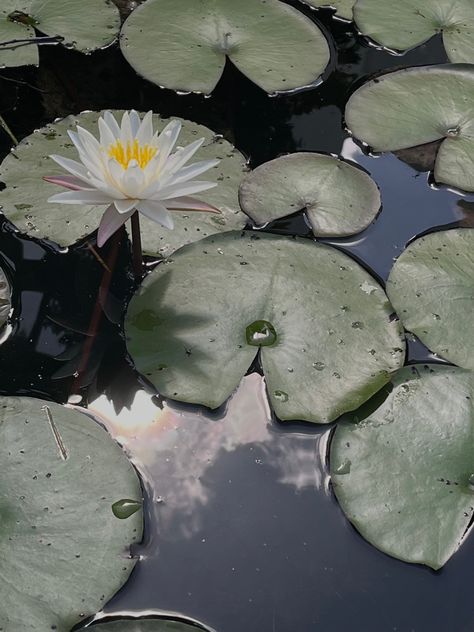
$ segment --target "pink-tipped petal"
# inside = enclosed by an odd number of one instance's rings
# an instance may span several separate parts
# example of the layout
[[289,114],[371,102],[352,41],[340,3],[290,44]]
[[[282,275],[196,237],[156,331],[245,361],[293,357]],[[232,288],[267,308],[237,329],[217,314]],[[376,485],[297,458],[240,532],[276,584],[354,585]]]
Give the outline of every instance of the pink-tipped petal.
[[134,211],[123,214],[117,212],[114,204],[111,204],[106,210],[101,219],[98,231],[97,242],[98,247],[102,247],[111,236],[130,218]]
[[77,177],[73,176],[63,175],[65,176],[43,176],[43,180],[49,183],[57,185],[62,186],[68,189],[77,191],[81,190],[90,189],[90,184],[83,181]]
[[196,198],[184,196],[179,198],[168,200],[164,203],[169,210],[175,211],[184,210],[188,211],[207,212],[217,214],[222,214],[221,210]]

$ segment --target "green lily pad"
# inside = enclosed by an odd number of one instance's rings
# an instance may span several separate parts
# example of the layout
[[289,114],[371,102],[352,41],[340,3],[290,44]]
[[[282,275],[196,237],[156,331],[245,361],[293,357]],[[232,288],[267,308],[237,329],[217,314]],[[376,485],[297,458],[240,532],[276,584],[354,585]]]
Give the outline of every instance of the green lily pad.
[[433,233],[416,240],[400,255],[391,272],[387,285],[387,291],[406,328],[418,336],[426,346],[446,359],[463,368],[474,369],[474,328],[472,324],[472,315],[474,311],[474,229],[463,228]]
[[356,0],[300,0],[304,3],[312,7],[317,8],[323,7],[334,8],[337,16],[346,20],[352,21],[353,17],[353,8]]
[[176,621],[165,619],[159,619],[123,618],[119,620],[101,623],[90,628],[91,630],[99,632],[197,632],[206,630],[202,626],[198,626],[193,624],[180,621]]
[[149,275],[130,302],[125,325],[129,351],[139,371],[146,375],[164,396],[215,408],[222,404],[236,388],[260,350],[270,400],[278,417],[284,420],[299,419],[323,423],[332,421],[346,411],[355,409],[383,386],[403,363],[405,346],[399,323],[391,318],[392,309],[383,290],[371,276],[350,258],[332,247],[304,240],[252,233],[228,233],[206,239],[181,249]]
[[120,448],[103,429],[85,415],[56,404],[32,398],[2,397],[0,401],[0,461],[2,468],[0,487],[0,550],[3,572],[2,600],[0,606],[0,619],[3,629],[17,632],[54,629],[60,632],[69,632],[72,626],[87,616],[99,610],[127,579],[135,563],[129,554],[130,543],[141,540],[142,526],[141,512],[125,520],[117,520],[110,507],[117,500],[124,497],[140,499],[142,495],[140,483],[132,466]]
[[403,368],[393,380],[393,389],[381,407],[363,421],[339,423],[333,438],[330,455],[331,473],[335,494],[345,514],[365,539],[384,552],[407,562],[421,563],[437,569],[444,565],[458,548],[473,516],[474,494],[474,452],[473,448],[474,418],[472,403],[474,396],[474,373],[455,368],[424,365]]
[[[35,38],[35,29],[48,36],[60,36],[64,39],[62,43],[79,51],[88,53],[111,44],[117,35],[120,27],[120,18],[118,10],[113,3],[105,0],[38,0],[2,0],[0,11],[0,43]],[[34,43],[9,50],[0,45],[0,66],[19,66],[27,64],[38,64],[38,49]]]
[[[36,131],[21,142],[0,165],[0,178],[7,186],[0,194],[0,204],[5,215],[20,231],[37,238],[48,238],[63,247],[73,244],[96,229],[105,210],[104,206],[59,205],[47,202],[49,196],[61,191],[60,187],[43,181],[43,176],[61,175],[65,173],[48,155],[57,154],[77,160],[77,151],[67,135],[67,130],[74,130],[77,123],[98,137],[97,124],[100,112],[85,112],[77,116],[71,116]],[[243,228],[247,219],[240,209],[238,199],[238,188],[243,174],[246,170],[245,159],[232,145],[207,128],[188,121],[183,121],[183,126],[178,142],[182,146],[204,136],[205,141],[198,154],[199,159],[221,158],[220,163],[208,172],[210,180],[217,180],[218,186],[211,190],[195,196],[221,209],[221,215],[195,212],[173,213],[175,228],[171,230],[165,228],[143,216],[140,217],[143,248],[146,253],[166,255],[185,244],[215,233]],[[154,115],[153,120],[154,128],[161,131],[169,121]],[[114,111],[116,118],[121,116],[122,111]]]
[[196,0],[147,0],[130,15],[123,27],[120,40],[123,55],[139,74],[158,85],[178,91],[211,93],[221,77],[227,57],[245,75],[268,93],[272,93],[304,87],[313,83],[320,77],[329,62],[330,52],[325,36],[313,22],[294,8],[277,0]]
[[436,181],[474,192],[474,64],[447,64],[445,65],[409,68],[384,75],[365,84],[352,95],[347,105],[345,116],[347,125],[355,137],[367,144],[376,151],[393,151],[424,144],[444,138],[437,156],[434,174]]
[[352,235],[363,230],[374,220],[381,206],[380,193],[374,181],[363,171],[344,161],[331,156],[314,153],[295,153],[272,160],[258,167],[242,180],[239,192],[241,207],[258,225],[272,221],[301,210],[305,211],[315,235],[324,237]]
[[4,271],[0,267],[0,327],[3,327],[7,321],[10,313],[11,307],[11,290],[9,282],[6,275]]
[[354,19],[361,33],[387,48],[397,51],[405,51],[422,44],[438,33],[442,34],[444,46],[451,62],[474,63],[474,5],[471,0],[401,0],[393,1],[389,0],[357,0],[354,9]]

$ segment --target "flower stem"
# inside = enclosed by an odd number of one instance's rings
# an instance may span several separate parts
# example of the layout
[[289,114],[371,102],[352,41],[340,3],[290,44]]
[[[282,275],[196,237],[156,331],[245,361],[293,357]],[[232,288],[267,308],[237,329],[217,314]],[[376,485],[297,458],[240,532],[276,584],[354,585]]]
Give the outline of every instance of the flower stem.
[[133,269],[136,282],[137,281],[141,281],[143,274],[143,258],[141,241],[140,224],[138,211],[135,211],[131,217],[132,237],[132,249]]

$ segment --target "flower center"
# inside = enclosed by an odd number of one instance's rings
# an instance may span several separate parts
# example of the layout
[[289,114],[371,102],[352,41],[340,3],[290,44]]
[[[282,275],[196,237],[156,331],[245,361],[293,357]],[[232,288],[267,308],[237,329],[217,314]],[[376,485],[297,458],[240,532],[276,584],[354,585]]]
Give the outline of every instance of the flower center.
[[144,168],[152,159],[157,153],[157,149],[147,144],[141,146],[136,138],[133,142],[128,141],[125,146],[119,139],[112,145],[110,145],[108,153],[109,157],[113,158],[126,170],[132,160],[135,160],[141,168]]

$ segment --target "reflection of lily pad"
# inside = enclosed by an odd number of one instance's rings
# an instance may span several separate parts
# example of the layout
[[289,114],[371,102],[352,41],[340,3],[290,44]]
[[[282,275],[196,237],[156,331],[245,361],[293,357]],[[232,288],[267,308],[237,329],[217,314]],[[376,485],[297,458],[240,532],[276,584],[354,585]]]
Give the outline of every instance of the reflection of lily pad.
[[372,277],[350,258],[331,247],[306,240],[291,240],[266,234],[229,233],[207,239],[182,249],[148,276],[130,304],[126,321],[129,350],[138,369],[150,378],[164,396],[217,408],[236,388],[260,349],[262,364],[272,405],[280,419],[301,419],[323,423],[331,421],[346,411],[355,409],[384,385],[404,361],[404,343],[398,322],[391,318],[392,309],[382,289]]
[[416,240],[400,255],[393,268],[387,284],[387,291],[406,328],[417,335],[430,349],[450,361],[464,368],[474,369],[474,328],[472,318],[474,311],[474,229],[457,229],[433,233]]
[[[116,38],[120,25],[119,12],[112,2],[105,0],[2,0],[0,11],[0,43],[9,42],[13,40],[27,40],[35,37],[35,29],[48,36],[61,36],[64,44],[83,52],[89,52],[108,45]],[[9,50],[0,45],[0,66],[19,66],[27,64],[38,64],[38,50],[36,45],[28,44]]]
[[195,91],[208,94],[213,91],[222,74],[227,56],[245,76],[270,93],[303,87],[316,81],[326,67],[329,60],[329,48],[325,37],[315,24],[300,12],[278,0],[180,0],[148,0],[132,13],[123,26],[121,37],[121,46],[123,54],[136,71],[147,79],[162,86],[179,91]]
[[[63,174],[62,169],[47,156],[54,153],[77,160],[77,152],[66,133],[78,124],[97,136],[97,121],[100,113],[87,112],[77,116],[71,116],[37,131],[23,140],[0,165],[0,178],[6,185],[6,189],[0,192],[0,203],[3,212],[21,231],[38,238],[47,238],[64,246],[72,244],[97,228],[105,206],[96,206],[59,205],[46,202],[51,195],[62,190],[42,180],[43,176]],[[174,230],[168,230],[141,215],[142,239],[145,252],[152,254],[168,254],[182,245],[214,233],[242,228],[246,222],[244,214],[240,211],[238,199],[238,187],[245,168],[245,159],[234,147],[207,128],[184,120],[178,143],[185,145],[201,137],[207,139],[197,155],[199,159],[221,158],[220,163],[209,172],[209,179],[218,181],[218,187],[197,196],[219,208],[222,215],[202,213],[173,213],[175,224]],[[155,129],[160,130],[169,122],[155,114],[153,121]],[[122,112],[115,112],[116,116],[120,116]]]
[[364,171],[334,157],[315,153],[295,153],[275,159],[262,165],[246,176],[241,185],[239,193],[241,207],[258,225],[275,220],[300,210],[305,210],[315,236],[342,236],[355,234],[367,227],[374,219],[381,205],[380,195],[375,183]]
[[396,51],[404,51],[422,44],[436,34],[441,33],[447,54],[451,61],[474,63],[474,3],[470,0],[411,0],[357,0],[354,9],[354,18],[360,31],[379,44]]
[[390,73],[368,82],[352,95],[346,107],[346,122],[353,135],[377,151],[393,151],[412,147],[444,138],[437,156],[434,174],[437,181],[474,192],[474,64],[447,65],[410,68]]
[[18,632],[30,630],[55,630],[67,632],[84,617],[99,610],[107,599],[125,582],[135,562],[129,557],[130,544],[141,539],[142,519],[140,512],[125,520],[116,520],[110,506],[121,498],[141,498],[140,484],[133,468],[119,447],[104,430],[83,414],[52,403],[30,398],[0,398],[0,460],[2,471],[0,486],[1,530],[0,545],[3,573],[2,598],[0,608],[0,619],[3,629]]
[[6,323],[11,309],[11,290],[10,285],[6,276],[5,272],[0,268],[0,328]]
[[101,623],[90,628],[92,632],[193,632],[206,631],[203,627],[188,623],[164,619],[157,619],[121,618],[120,620]]
[[336,9],[336,15],[347,20],[352,20],[353,14],[353,7],[356,1],[357,0],[300,0],[310,6],[315,8],[324,7],[330,7]]
[[379,409],[358,423],[344,422],[337,427],[331,446],[331,472],[335,493],[347,517],[367,540],[381,550],[404,561],[422,563],[437,570],[454,554],[466,532],[473,514],[474,496],[474,452],[473,448],[474,420],[472,401],[474,397],[474,377],[472,373],[455,368],[424,365],[404,368],[393,380],[393,390]]

